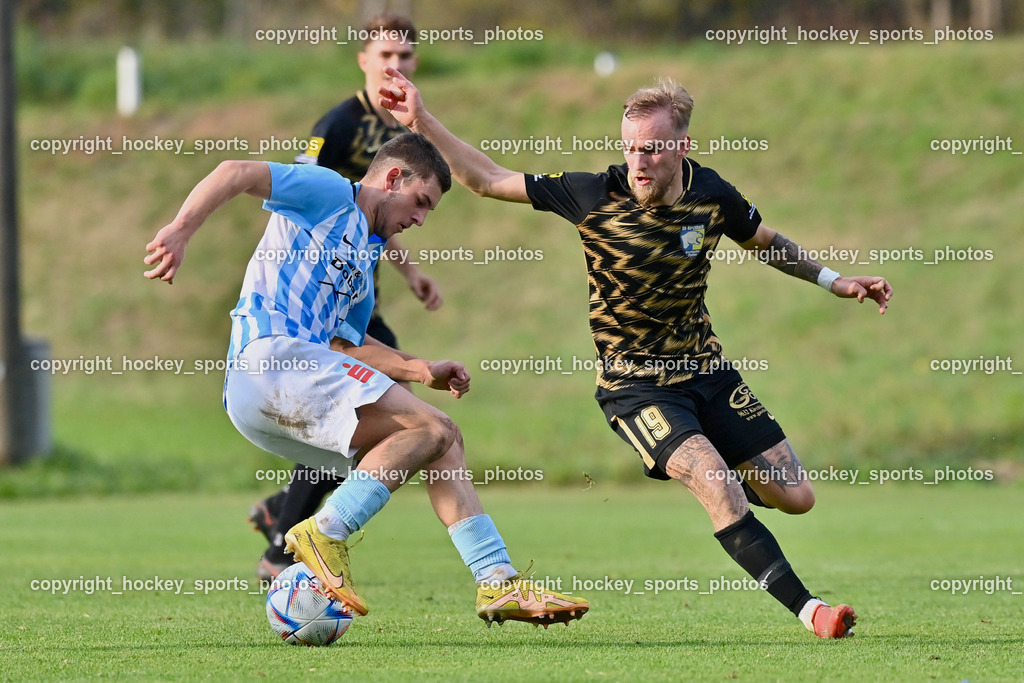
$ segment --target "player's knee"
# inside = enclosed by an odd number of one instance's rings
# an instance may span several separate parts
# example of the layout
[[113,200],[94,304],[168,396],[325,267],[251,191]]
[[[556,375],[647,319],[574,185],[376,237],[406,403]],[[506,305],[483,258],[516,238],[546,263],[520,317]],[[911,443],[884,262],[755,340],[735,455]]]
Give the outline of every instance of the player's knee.
[[428,461],[432,462],[444,456],[456,441],[461,442],[461,432],[453,420],[445,414],[439,411],[428,419],[423,428],[423,446]]
[[815,495],[813,490],[809,483],[805,482],[801,486],[790,489],[776,507],[781,511],[788,514],[803,514],[811,510],[815,503]]

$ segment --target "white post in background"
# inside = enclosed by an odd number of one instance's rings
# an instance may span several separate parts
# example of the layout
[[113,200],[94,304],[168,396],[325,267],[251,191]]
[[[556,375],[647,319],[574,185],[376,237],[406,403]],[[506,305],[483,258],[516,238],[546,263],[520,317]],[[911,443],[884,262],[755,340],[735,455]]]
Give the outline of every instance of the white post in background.
[[141,104],[142,90],[141,60],[138,54],[133,48],[125,46],[119,50],[117,58],[117,110],[123,116],[132,116]]

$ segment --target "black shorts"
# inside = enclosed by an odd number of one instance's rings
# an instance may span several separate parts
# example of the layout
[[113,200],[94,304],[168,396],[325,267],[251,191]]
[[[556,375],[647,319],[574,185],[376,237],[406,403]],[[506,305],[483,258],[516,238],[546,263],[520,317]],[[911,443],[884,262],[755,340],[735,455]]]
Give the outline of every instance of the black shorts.
[[369,320],[367,327],[366,334],[381,342],[395,349],[399,348],[397,339],[394,333],[383,320],[382,317],[374,313]]
[[599,388],[596,397],[611,428],[640,454],[647,477],[664,480],[671,478],[664,472],[668,458],[682,441],[696,434],[704,434],[718,451],[729,468],[734,468],[784,440],[785,434],[775,419],[752,393],[736,370],[729,368],[697,376],[680,384],[669,386],[642,384],[611,391]]

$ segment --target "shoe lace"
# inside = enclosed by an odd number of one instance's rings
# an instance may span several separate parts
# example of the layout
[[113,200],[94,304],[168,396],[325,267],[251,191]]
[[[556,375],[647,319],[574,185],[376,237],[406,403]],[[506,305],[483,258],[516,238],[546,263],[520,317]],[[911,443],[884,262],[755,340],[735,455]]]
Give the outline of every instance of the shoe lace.
[[531,559],[526,569],[517,573],[517,574],[510,579],[510,581],[527,581],[531,580],[534,574],[532,570],[535,561]]
[[358,538],[354,542],[350,543],[346,541],[347,548],[350,549],[354,547],[360,543],[363,539],[365,535],[365,530],[360,529]]

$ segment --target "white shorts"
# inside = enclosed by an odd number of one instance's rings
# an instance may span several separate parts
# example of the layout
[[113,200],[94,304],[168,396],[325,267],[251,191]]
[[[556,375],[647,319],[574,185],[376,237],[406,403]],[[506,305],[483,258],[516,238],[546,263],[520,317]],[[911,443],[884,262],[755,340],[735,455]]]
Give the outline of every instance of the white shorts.
[[255,445],[267,451],[314,468],[337,468],[345,472],[358,449],[351,448],[350,443],[358,422],[356,408],[375,402],[395,383],[384,374],[325,346],[283,336],[258,338],[245,346],[226,375],[224,397],[227,413],[238,431]]

